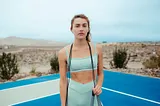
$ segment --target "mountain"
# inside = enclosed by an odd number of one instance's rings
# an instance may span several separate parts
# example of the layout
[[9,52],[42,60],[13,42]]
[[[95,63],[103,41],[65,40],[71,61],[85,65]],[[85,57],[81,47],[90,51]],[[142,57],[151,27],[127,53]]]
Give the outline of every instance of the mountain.
[[63,42],[59,42],[48,40],[37,39],[25,38],[18,37],[14,36],[9,36],[11,37],[1,38],[0,39],[0,45],[9,45],[24,46],[63,46],[67,44],[68,43]]

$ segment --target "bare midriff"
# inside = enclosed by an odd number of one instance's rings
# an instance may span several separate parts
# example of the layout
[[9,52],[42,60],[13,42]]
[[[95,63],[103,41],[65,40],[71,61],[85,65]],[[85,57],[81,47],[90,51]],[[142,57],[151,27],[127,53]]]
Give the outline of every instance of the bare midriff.
[[[91,71],[88,71],[88,70],[87,71],[73,72],[71,73],[71,79],[77,82],[78,82],[83,84],[89,83],[90,82],[93,81],[93,71],[91,70]],[[94,74],[94,76],[96,76],[97,70],[94,71],[95,74]],[[96,77],[95,78],[96,78]]]

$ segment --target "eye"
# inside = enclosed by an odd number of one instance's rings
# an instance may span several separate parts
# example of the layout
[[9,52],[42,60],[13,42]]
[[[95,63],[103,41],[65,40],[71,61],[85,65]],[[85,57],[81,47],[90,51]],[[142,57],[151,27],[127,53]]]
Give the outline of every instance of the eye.
[[75,27],[79,27],[81,25],[77,24],[76,23]]
[[83,27],[87,27],[87,24],[83,24]]

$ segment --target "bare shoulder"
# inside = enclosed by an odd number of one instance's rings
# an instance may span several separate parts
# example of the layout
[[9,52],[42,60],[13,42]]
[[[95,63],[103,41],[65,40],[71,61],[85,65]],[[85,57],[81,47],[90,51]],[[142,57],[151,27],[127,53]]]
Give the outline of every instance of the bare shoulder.
[[99,54],[102,54],[102,45],[98,43],[96,44],[96,48]]
[[63,47],[63,48],[59,50],[58,55],[63,55],[65,52],[65,47]]
[[58,55],[59,59],[60,58],[66,59],[66,50],[68,49],[69,45],[66,46],[59,50]]
[[102,45],[98,43],[96,45],[97,49],[102,49]]

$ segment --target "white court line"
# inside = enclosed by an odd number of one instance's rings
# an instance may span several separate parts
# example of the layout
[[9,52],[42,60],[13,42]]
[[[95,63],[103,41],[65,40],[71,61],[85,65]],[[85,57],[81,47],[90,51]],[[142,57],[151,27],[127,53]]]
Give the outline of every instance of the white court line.
[[[103,87],[102,88],[102,89],[117,93],[128,96],[132,97],[146,101],[151,102],[156,104],[160,104],[160,102],[159,102],[152,100],[144,98],[130,94],[122,92],[107,88]],[[54,80],[51,80],[42,82],[34,83],[27,85],[19,86],[11,88],[9,88],[1,90],[0,91],[3,91],[11,89],[15,89],[27,86],[32,86],[38,84],[46,83],[49,82],[54,81],[58,80],[56,81],[60,80],[58,79]],[[24,101],[10,105],[8,106],[16,105],[14,104],[19,104],[24,102],[31,101],[36,99],[43,98],[47,96],[55,95],[59,93],[58,91],[57,93],[43,96],[41,97],[36,98],[25,101]]]
[[[160,104],[160,102],[155,101],[148,99],[137,96],[130,94],[122,92],[115,90],[103,87],[101,88],[105,90],[106,90],[117,93],[128,96],[132,97],[146,101],[151,102],[156,104]],[[13,104],[9,105],[10,106],[22,103],[27,102],[38,99],[45,98],[45,97],[55,95],[60,93],[58,92],[53,94],[43,96],[41,97],[36,98],[24,101]]]
[[54,80],[50,80],[42,82],[38,82],[29,84],[29,83],[25,85],[16,86],[16,87],[7,88],[0,90],[0,93],[2,91],[6,91],[12,89],[23,88],[24,87],[36,85],[46,83],[56,81],[60,79],[56,79]]
[[60,93],[61,92],[57,92],[57,93],[52,94],[39,97],[27,100],[16,103],[9,105],[10,106],[16,105],[19,104],[26,102],[27,102],[39,99],[46,98],[46,97],[56,95]]
[[144,98],[130,94],[118,91],[111,89],[103,87],[101,88],[105,90],[106,90],[117,93],[128,96],[132,97],[146,101],[151,102],[156,104],[160,104],[160,102],[159,102],[152,100]]

